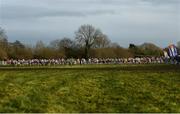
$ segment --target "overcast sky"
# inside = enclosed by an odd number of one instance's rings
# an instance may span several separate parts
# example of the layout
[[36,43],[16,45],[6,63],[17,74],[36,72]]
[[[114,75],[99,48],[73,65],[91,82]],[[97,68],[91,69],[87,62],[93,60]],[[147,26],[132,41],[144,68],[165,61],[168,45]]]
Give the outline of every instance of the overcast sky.
[[170,43],[175,43],[180,40],[180,0],[0,0],[0,27],[6,30],[8,37],[9,41],[19,40],[25,43],[32,44],[39,40],[41,40],[47,43],[55,39],[59,39],[64,37],[68,37],[74,39],[74,32],[78,29],[80,25],[86,24],[90,24],[102,30],[111,40],[111,41],[119,43],[121,46],[128,47],[129,43],[141,44],[144,42],[151,42],[163,47],[167,46]]

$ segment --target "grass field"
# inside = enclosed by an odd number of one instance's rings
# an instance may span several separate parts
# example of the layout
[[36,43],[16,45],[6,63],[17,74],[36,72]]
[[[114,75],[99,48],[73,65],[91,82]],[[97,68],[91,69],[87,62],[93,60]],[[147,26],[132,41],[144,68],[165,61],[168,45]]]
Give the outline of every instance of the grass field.
[[0,112],[180,112],[180,66],[166,65],[96,65],[90,65],[86,66],[82,66],[48,67],[32,67],[14,68],[12,67],[0,68]]

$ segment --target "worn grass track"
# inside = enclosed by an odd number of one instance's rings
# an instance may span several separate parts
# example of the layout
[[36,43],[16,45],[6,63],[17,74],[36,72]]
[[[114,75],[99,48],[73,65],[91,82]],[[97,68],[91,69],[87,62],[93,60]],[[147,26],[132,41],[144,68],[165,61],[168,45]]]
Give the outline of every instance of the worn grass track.
[[12,67],[0,68],[0,112],[180,112],[180,66],[168,65],[100,65],[88,65],[84,66],[76,66],[42,67]]

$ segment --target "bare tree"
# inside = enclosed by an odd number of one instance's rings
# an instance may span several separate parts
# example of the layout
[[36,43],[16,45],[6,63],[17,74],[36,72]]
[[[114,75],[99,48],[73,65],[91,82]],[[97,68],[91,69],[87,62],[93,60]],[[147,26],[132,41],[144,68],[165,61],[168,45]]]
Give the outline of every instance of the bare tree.
[[71,48],[72,44],[73,46],[73,41],[69,38],[65,38],[67,37],[64,38],[60,40],[59,39],[55,40],[50,43],[50,47],[54,49],[59,50],[67,48]]
[[59,51],[60,49],[63,53],[64,52],[65,57],[69,58],[70,56],[71,58],[71,53],[73,49],[73,47],[72,47],[74,42],[69,38],[64,38],[60,40],[59,45]]
[[98,29],[95,28],[91,25],[83,25],[77,30],[79,31],[75,32],[76,36],[76,39],[78,42],[79,43],[83,46],[84,46],[85,50],[85,57],[86,59],[89,58],[89,51],[95,42],[97,38],[98,39],[101,35],[102,37],[102,32]]
[[7,58],[8,42],[7,37],[4,30],[0,27],[0,59],[4,59]]
[[67,38],[62,38],[64,39],[60,40],[59,45],[59,47],[64,49],[69,48],[71,48],[72,44],[73,46],[73,41],[71,39]]
[[45,56],[43,55],[45,55],[44,52],[44,51],[46,47],[44,43],[42,43],[44,42],[40,40],[39,42],[38,40],[34,49],[34,57],[37,58],[45,58]]
[[104,35],[102,35],[98,38],[95,40],[94,47],[97,48],[105,48],[110,47],[111,42],[106,35],[102,34]]
[[49,47],[55,50],[59,50],[59,44],[60,40],[59,39],[55,39],[57,40],[54,40],[50,42]]
[[44,45],[43,41],[39,40],[41,41],[37,41],[36,45],[36,49],[41,49],[45,47],[45,43]]
[[7,39],[7,37],[4,30],[0,27],[0,40]]
[[0,48],[1,48],[6,51],[7,51],[8,44],[7,35],[6,35],[4,30],[0,27]]

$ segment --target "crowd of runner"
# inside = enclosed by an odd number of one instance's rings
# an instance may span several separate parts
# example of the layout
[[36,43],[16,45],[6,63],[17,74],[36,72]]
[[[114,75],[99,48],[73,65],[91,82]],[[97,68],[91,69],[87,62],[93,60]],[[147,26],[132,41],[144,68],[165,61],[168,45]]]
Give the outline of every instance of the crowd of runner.
[[81,64],[79,65],[88,64],[163,64],[161,63],[170,64],[168,63],[175,64],[180,64],[180,55],[178,54],[178,50],[176,46],[172,44],[168,47],[168,51],[164,50],[164,56],[160,57],[144,57],[126,58],[95,58],[83,59],[85,58],[80,59],[76,59],[72,58],[68,59],[60,58],[62,59],[27,59],[29,60],[21,59],[16,60],[14,59],[7,60],[1,61],[0,59],[0,65],[6,65],[23,66],[39,66],[56,65],[72,65]]
[[68,65],[85,64],[158,64],[165,63],[165,58],[163,57],[137,57],[135,58],[114,58],[116,59],[110,58],[105,59],[101,58],[97,58],[83,59],[85,58],[80,59],[76,59],[72,58],[68,59],[60,58],[62,59],[31,59],[27,60],[23,59],[17,60],[12,59],[4,61],[0,61],[0,65],[11,65],[22,66],[20,65],[27,66],[33,66],[37,65],[41,66],[52,65]]

